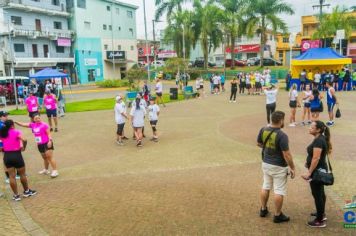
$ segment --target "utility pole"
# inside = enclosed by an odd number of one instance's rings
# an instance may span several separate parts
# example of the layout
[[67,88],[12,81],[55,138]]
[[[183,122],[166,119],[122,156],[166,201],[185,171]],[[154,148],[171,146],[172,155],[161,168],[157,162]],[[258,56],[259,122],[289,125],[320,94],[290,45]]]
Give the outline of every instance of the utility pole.
[[156,60],[155,45],[155,21],[153,18],[152,22],[153,26],[153,44],[154,46],[153,45],[154,52],[153,50],[154,60],[154,66],[155,70],[157,69]]
[[144,19],[145,33],[145,42],[146,52],[147,68],[148,81],[150,84],[150,68],[149,53],[148,55],[149,50],[147,34],[147,28],[146,11],[146,7],[145,0],[143,0]]
[[112,50],[112,54],[113,56],[112,60],[113,66],[114,77],[115,79],[116,69],[115,61],[114,46],[114,28],[113,23],[114,25],[113,18],[113,1],[111,1],[111,34],[112,48],[111,46]]
[[10,28],[10,19],[8,22],[8,30],[9,48],[11,55],[11,71],[13,82],[14,90],[15,102],[16,106],[16,110],[18,110],[18,102],[17,91],[16,82],[14,64],[15,56],[13,50],[12,39],[11,34],[12,30]]
[[184,66],[184,76],[185,74],[185,60],[186,56],[185,43],[185,27],[183,23],[183,52]]
[[[322,20],[323,8],[324,7],[328,7],[331,5],[329,4],[323,4],[327,1],[325,0],[319,0],[319,4],[318,5],[314,5],[312,6],[314,10],[314,8],[319,8],[319,27],[320,25]],[[324,38],[324,45],[323,45],[324,47],[326,43]]]

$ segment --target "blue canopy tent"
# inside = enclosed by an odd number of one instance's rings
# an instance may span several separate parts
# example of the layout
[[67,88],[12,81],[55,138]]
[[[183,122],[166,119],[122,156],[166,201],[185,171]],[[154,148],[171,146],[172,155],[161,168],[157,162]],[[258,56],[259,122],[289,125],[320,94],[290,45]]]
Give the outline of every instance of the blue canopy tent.
[[[315,74],[318,70],[321,74],[322,71],[329,71],[333,70],[334,71],[341,70],[344,66],[352,63],[351,58],[344,57],[336,52],[330,48],[313,48],[308,50],[304,53],[295,58],[293,58],[291,63],[292,67],[292,80],[290,81],[290,85],[296,83],[299,89],[300,82],[299,77],[302,70],[304,69],[308,72],[310,69]],[[342,87],[342,81],[340,80],[339,88]],[[350,83],[348,87],[350,89],[351,85]]]

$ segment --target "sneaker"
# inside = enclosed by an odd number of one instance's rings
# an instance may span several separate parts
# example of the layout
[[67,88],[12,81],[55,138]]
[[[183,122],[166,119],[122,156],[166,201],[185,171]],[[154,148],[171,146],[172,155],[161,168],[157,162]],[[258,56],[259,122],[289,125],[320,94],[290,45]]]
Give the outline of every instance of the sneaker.
[[154,138],[153,141],[154,142],[158,142],[158,138]]
[[291,219],[290,218],[282,213],[278,216],[274,216],[273,222],[276,223],[280,223],[287,222]]
[[141,141],[138,141],[137,146],[138,147],[142,147],[143,146]]
[[260,217],[266,217],[269,213],[267,206],[266,209],[262,210],[262,207],[260,210]]
[[236,103],[236,100],[232,101],[235,103]]
[[290,125],[289,123],[289,127],[295,127],[296,126],[295,123],[291,123]]
[[124,140],[128,140],[129,139],[125,136],[121,138]]
[[310,125],[312,124],[312,121],[308,121],[307,124]]
[[34,190],[29,189],[26,191],[24,191],[23,196],[24,197],[26,198],[32,196],[36,195],[38,193]]
[[318,228],[322,228],[326,227],[326,222],[324,221],[317,221],[315,218],[315,220],[307,222],[307,224],[309,227]]
[[125,145],[124,144],[123,141],[117,141],[116,143],[121,146]]
[[15,201],[21,201],[21,199],[20,195],[13,195],[13,198],[11,198]]
[[40,171],[37,173],[41,175],[46,175],[50,174],[50,171],[46,169],[44,169]]
[[[323,218],[322,221],[326,221],[327,219],[326,214],[323,214]],[[311,213],[310,215],[314,217],[317,217],[317,213]]]
[[55,128],[54,132],[58,132],[58,128]]
[[52,177],[50,178],[55,178],[59,176],[59,174],[57,170],[53,170],[50,176]]
[[6,178],[5,181],[6,184],[9,184],[10,183],[9,178]]
[[305,126],[307,123],[303,121],[304,122],[299,123],[303,126]]
[[53,128],[50,128],[50,132],[53,132]]
[[330,122],[329,123],[328,121],[327,126],[331,127],[334,126],[334,122],[332,121]]

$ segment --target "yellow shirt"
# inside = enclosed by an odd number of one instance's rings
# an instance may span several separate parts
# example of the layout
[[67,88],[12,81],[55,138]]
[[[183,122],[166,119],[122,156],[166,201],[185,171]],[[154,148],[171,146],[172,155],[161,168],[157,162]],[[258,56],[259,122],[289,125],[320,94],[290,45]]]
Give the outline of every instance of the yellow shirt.
[[311,73],[310,71],[307,75],[307,79],[311,81],[313,81],[314,80],[313,75],[312,71]]
[[256,76],[252,75],[250,77],[251,84],[254,85],[255,85],[255,77]]

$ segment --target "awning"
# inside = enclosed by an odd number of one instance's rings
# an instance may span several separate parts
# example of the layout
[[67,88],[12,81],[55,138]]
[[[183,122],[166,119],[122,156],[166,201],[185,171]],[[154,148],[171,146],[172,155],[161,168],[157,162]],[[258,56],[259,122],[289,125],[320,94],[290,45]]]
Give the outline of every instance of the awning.
[[[249,45],[241,45],[235,46],[234,53],[256,53],[260,52],[260,45],[258,44],[253,44]],[[225,53],[231,53],[231,51],[230,47],[227,47],[225,51],[227,52]]]

